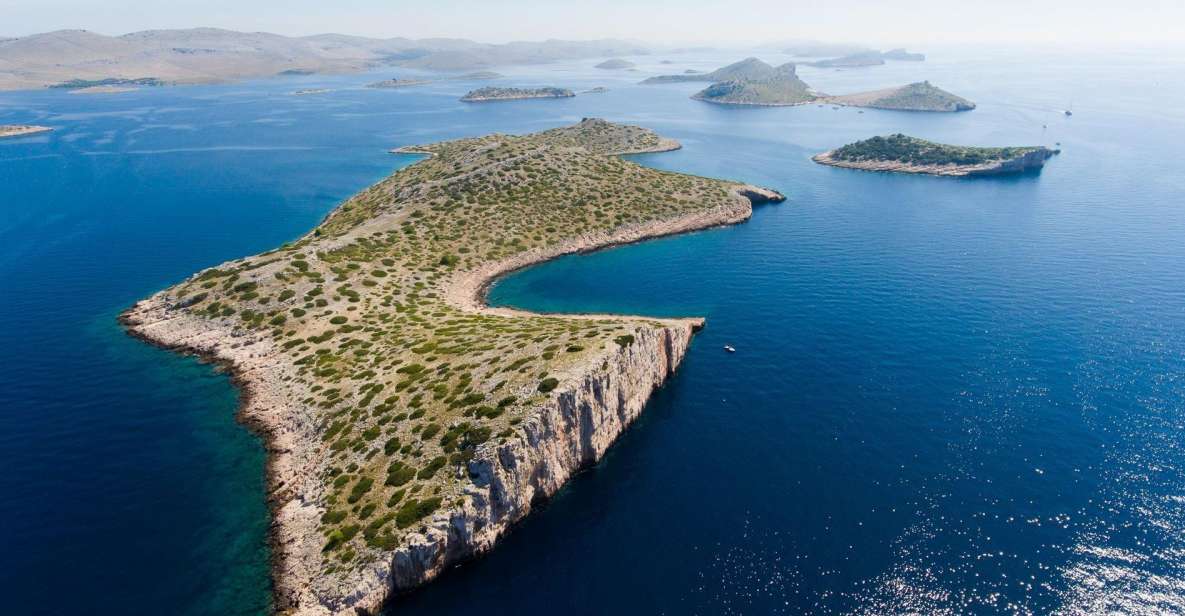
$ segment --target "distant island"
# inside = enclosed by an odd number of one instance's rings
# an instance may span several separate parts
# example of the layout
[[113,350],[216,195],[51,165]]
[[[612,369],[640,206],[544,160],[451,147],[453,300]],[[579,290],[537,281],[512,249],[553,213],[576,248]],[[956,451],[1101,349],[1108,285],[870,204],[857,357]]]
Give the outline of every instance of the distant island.
[[[393,78],[372,83],[367,85],[368,88],[383,89],[394,89],[431,84],[443,78],[421,78],[409,79]],[[469,80],[474,81],[499,79],[505,77],[498,73],[490,71],[478,71],[459,75],[450,76],[442,79],[457,80]]]
[[792,42],[784,45],[783,52],[789,55],[800,57],[822,57],[820,58],[847,56],[872,51],[870,47],[847,43],[833,43],[807,40]]
[[599,86],[581,92],[581,94],[596,94],[608,92],[609,90],[607,87]]
[[882,57],[889,60],[900,61],[912,61],[916,62],[925,61],[926,57],[924,54],[918,53],[912,53],[903,48],[896,48],[883,53]]
[[321,88],[311,88],[309,89],[302,89],[294,91],[291,94],[294,96],[301,96],[316,95],[323,94],[331,92],[331,89]]
[[595,68],[611,70],[626,69],[632,68],[636,66],[633,62],[618,58],[610,59],[595,65]]
[[550,98],[563,98],[574,97],[575,93],[569,89],[553,87],[526,88],[504,87],[483,87],[469,92],[459,100],[467,102],[482,102],[512,100]]
[[484,291],[499,275],[559,256],[747,220],[755,204],[784,200],[777,192],[739,183],[663,171],[622,159],[617,154],[670,151],[680,145],[643,128],[587,119],[573,125],[521,136],[498,134],[399,149],[423,157],[341,204],[307,235],[273,250],[210,267],[137,303],[120,316],[129,333],[158,345],[215,361],[231,370],[242,392],[240,417],[266,439],[275,612],[289,616],[375,614],[396,595],[425,583],[461,562],[484,553],[574,474],[596,462],[641,413],[648,398],[678,367],[703,319],[541,314],[487,306]]
[[934,86],[928,80],[899,87],[853,94],[827,97],[825,102],[838,105],[893,110],[939,112],[956,112],[976,109],[975,103]]
[[841,56],[808,63],[808,65],[820,68],[853,68],[883,65],[886,60],[901,61],[925,61],[925,54],[911,53],[903,48],[897,48],[884,52],[873,50],[865,50]]
[[87,90],[94,90],[104,88],[112,89],[121,88],[128,90],[136,89],[140,87],[155,87],[168,84],[156,78],[105,78],[103,79],[74,79],[49,85],[48,87],[54,89]]
[[517,42],[504,44],[487,44],[458,39],[381,39],[335,34],[294,37],[258,32],[239,32],[214,28],[139,31],[119,36],[108,36],[83,30],[64,30],[0,40],[0,90],[64,87],[73,89],[96,86],[139,86],[213,83],[268,76],[359,72],[392,66],[442,71],[472,72],[496,66],[529,65],[568,60],[640,55],[650,50],[637,43],[622,40]]
[[859,53],[807,63],[810,66],[821,68],[849,68],[882,65],[886,62],[880,51],[866,51]]
[[451,77],[451,79],[458,80],[486,80],[501,79],[505,77],[505,76],[499,73],[491,71],[476,71]]
[[693,99],[722,104],[766,106],[792,106],[816,101],[818,97],[805,82],[797,77],[795,64],[786,64],[774,69],[773,73],[765,77],[754,79],[737,79],[714,84],[692,96]]
[[92,95],[115,94],[137,91],[139,87],[129,86],[107,85],[98,85],[94,86],[69,89],[69,94],[76,95]]
[[391,89],[430,84],[432,80],[422,79],[403,79],[393,78],[369,84],[365,87],[379,89]]
[[53,128],[44,126],[32,125],[0,125],[0,138],[11,138],[32,135],[52,131]]
[[797,75],[795,63],[789,63],[774,67],[756,58],[748,58],[709,73],[692,75],[669,75],[649,78],[641,83],[648,84],[697,81],[714,81],[712,85],[692,95],[694,99],[710,103],[755,106],[794,106],[812,102],[847,106],[909,111],[942,112],[964,111],[976,108],[973,102],[936,87],[927,81],[882,90],[835,96],[815,91]]
[[948,176],[977,176],[1016,173],[1042,168],[1047,160],[1058,152],[1042,146],[993,148],[960,146],[940,144],[900,134],[880,136],[853,143],[813,157],[814,162],[826,165],[853,169]]
[[685,82],[721,82],[741,80],[756,81],[776,77],[776,68],[754,57],[750,57],[708,73],[704,73],[690,69],[681,74],[655,76],[642,80],[642,84],[655,84]]

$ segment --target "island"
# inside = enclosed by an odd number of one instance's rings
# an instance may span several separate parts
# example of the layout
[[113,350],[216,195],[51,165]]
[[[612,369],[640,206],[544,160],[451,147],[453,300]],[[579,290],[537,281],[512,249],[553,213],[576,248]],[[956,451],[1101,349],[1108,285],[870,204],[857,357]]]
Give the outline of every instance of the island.
[[423,79],[405,79],[393,78],[369,84],[365,87],[377,89],[392,89],[430,84],[432,81]]
[[0,138],[12,138],[48,132],[53,131],[52,127],[41,126],[37,125],[0,125]]
[[596,463],[678,365],[702,319],[583,315],[546,315],[486,306],[484,291],[498,276],[554,257],[747,220],[754,204],[784,200],[777,192],[739,183],[662,171],[624,160],[619,154],[669,151],[680,145],[643,128],[587,119],[573,125],[521,136],[498,134],[398,149],[420,159],[341,204],[307,235],[276,249],[206,269],[133,305],[119,317],[130,333],[152,343],[223,364],[242,390],[240,418],[266,440],[276,612],[292,615],[375,613],[395,595],[429,581],[453,565],[486,552],[541,501],[554,494],[574,473]]
[[141,87],[154,87],[168,85],[161,80],[153,77],[143,78],[115,78],[93,79],[72,79],[47,86],[52,89],[87,90],[98,90],[103,88],[132,90]]
[[887,60],[902,61],[909,61],[918,62],[925,61],[926,57],[924,54],[908,52],[905,48],[896,48],[885,52],[881,55]]
[[886,63],[883,56],[880,51],[867,51],[835,58],[826,59],[808,63],[811,66],[819,68],[853,68],[882,65]]
[[853,55],[871,51],[869,47],[861,45],[846,43],[833,43],[809,40],[789,42],[782,52],[790,55],[800,57],[835,57]]
[[610,59],[595,65],[594,68],[612,70],[628,69],[637,66],[632,62],[618,58]]
[[1040,146],[991,148],[959,146],[936,143],[900,134],[880,136],[857,142],[814,156],[812,160],[825,165],[864,170],[951,176],[979,176],[1018,173],[1042,168],[1048,159],[1060,151]]
[[720,104],[766,106],[791,106],[814,102],[818,97],[805,82],[797,77],[795,64],[786,64],[775,69],[772,75],[764,78],[751,80],[733,80],[714,84],[692,96],[693,99]]
[[838,57],[821,60],[809,63],[810,66],[822,68],[853,68],[884,65],[886,60],[919,62],[925,60],[925,54],[911,53],[903,48],[896,48],[885,52],[873,50],[865,50],[848,54]]
[[303,89],[297,90],[291,93],[291,95],[296,96],[304,96],[325,94],[331,92],[332,90],[324,88],[311,88],[309,89]]
[[777,69],[755,57],[750,57],[708,73],[705,73],[690,69],[681,74],[665,75],[656,76],[645,79],[640,83],[649,85],[667,83],[690,82],[720,82],[744,80],[760,80],[774,77]]
[[[501,44],[491,44],[459,39],[371,38],[330,33],[295,37],[259,32],[238,32],[216,28],[156,29],[109,36],[83,30],[62,30],[12,38],[0,37],[0,90],[45,88],[73,82],[84,82],[90,85],[151,85],[204,84],[260,77],[363,72],[383,67],[462,72],[485,70],[496,66],[535,65],[549,62],[632,56],[648,53],[648,48],[635,42],[610,39],[591,41],[518,41]],[[105,83],[104,82],[150,81],[155,83]]]
[[505,76],[499,73],[491,71],[477,71],[454,76],[452,79],[459,80],[491,80],[504,78]]
[[114,94],[137,91],[140,88],[129,86],[105,85],[92,86],[79,88],[69,90],[69,94],[76,95],[91,95]]
[[580,94],[596,94],[605,93],[609,91],[608,87],[601,86],[597,86],[581,92]]
[[966,111],[975,109],[975,103],[934,86],[928,80],[899,87],[853,94],[827,97],[826,102],[838,105],[904,111],[950,112]]
[[485,102],[511,100],[561,98],[575,97],[575,93],[570,89],[551,87],[527,88],[503,87],[483,87],[469,92],[459,100],[466,102]]
[[975,108],[975,103],[934,86],[927,81],[882,90],[835,96],[816,91],[798,77],[795,63],[788,63],[775,67],[755,58],[748,58],[712,72],[703,74],[668,75],[649,78],[641,83],[647,84],[698,81],[714,81],[712,85],[692,95],[693,99],[712,103],[745,106],[794,106],[812,102],[824,104],[906,111],[946,112],[971,110]]

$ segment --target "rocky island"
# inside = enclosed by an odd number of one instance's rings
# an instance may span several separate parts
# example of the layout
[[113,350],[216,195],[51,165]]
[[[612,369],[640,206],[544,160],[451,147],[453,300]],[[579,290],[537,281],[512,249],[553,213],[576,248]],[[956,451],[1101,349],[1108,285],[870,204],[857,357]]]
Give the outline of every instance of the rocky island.
[[744,80],[760,80],[774,77],[777,69],[755,57],[750,57],[708,73],[704,73],[690,69],[681,74],[665,75],[656,76],[645,79],[640,83],[649,85],[667,83],[690,82],[720,82]]
[[795,63],[788,63],[775,67],[755,58],[750,58],[710,73],[690,75],[670,75],[650,78],[641,83],[664,83],[711,80],[716,83],[691,96],[697,100],[721,104],[756,106],[791,106],[814,102],[848,106],[907,111],[950,112],[975,109],[973,102],[936,87],[927,81],[894,88],[853,94],[834,96],[815,91],[797,75]]
[[919,62],[925,60],[925,54],[912,53],[903,48],[896,48],[883,52],[872,50],[864,50],[836,57],[807,63],[811,66],[822,68],[854,68],[884,65],[886,60],[899,61],[910,61]]
[[882,65],[886,63],[883,56],[880,51],[866,51],[840,57],[821,60],[809,63],[809,65],[819,68],[853,68]]
[[817,95],[797,76],[795,64],[786,64],[775,69],[767,77],[755,79],[740,79],[716,83],[693,95],[692,99],[721,104],[767,106],[792,106],[811,102],[817,99]]
[[217,265],[135,304],[120,317],[129,332],[148,341],[226,365],[243,391],[241,418],[267,440],[276,611],[291,615],[372,614],[398,592],[426,583],[453,564],[486,552],[539,501],[552,495],[573,473],[596,462],[678,364],[701,320],[592,315],[542,315],[485,306],[483,291],[497,276],[556,256],[746,220],[754,203],[783,200],[777,192],[725,181],[661,171],[623,160],[616,154],[667,151],[680,146],[648,130],[588,118],[575,125],[522,136],[498,134],[400,149],[424,157],[341,204],[305,237],[271,251]]
[[0,138],[12,138],[42,133],[52,131],[54,128],[35,125],[0,125]]
[[618,58],[610,59],[595,65],[594,68],[610,70],[630,69],[636,66],[633,62]]
[[377,89],[392,89],[430,84],[432,81],[424,79],[405,79],[393,78],[369,84],[365,87]]
[[977,106],[973,102],[932,85],[928,80],[899,87],[853,94],[827,97],[825,102],[838,105],[891,110],[939,112],[955,112],[973,110]]
[[529,88],[499,87],[484,87],[469,92],[459,100],[466,102],[484,102],[510,100],[550,98],[563,98],[574,97],[575,93],[570,89],[551,87]]
[[499,73],[491,71],[477,71],[454,76],[452,79],[459,80],[491,80],[504,78],[505,76]]
[[900,134],[876,137],[846,145],[840,148],[813,157],[814,161],[821,164],[854,169],[949,176],[977,176],[1016,173],[1042,168],[1046,161],[1059,152],[1042,146],[993,148],[958,146],[936,143]]

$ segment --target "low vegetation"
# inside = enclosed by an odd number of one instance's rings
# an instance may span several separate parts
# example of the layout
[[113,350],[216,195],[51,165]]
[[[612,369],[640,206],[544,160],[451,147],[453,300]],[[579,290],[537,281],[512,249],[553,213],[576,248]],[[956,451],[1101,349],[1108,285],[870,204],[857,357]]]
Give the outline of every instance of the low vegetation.
[[875,161],[880,162],[898,162],[916,165],[977,165],[1010,159],[1038,149],[1034,147],[1014,147],[994,148],[959,146],[940,144],[900,134],[894,134],[886,136],[879,136],[846,145],[831,152],[831,159],[853,162]]

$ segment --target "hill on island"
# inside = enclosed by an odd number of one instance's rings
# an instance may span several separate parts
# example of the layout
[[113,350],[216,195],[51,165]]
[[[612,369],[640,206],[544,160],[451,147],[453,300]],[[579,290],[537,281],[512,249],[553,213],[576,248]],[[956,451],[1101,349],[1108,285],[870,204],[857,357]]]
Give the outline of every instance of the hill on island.
[[610,70],[615,70],[632,68],[636,66],[633,62],[618,58],[613,58],[595,65],[595,68]]
[[868,50],[833,58],[807,63],[811,66],[822,68],[852,68],[870,66],[876,66],[885,64],[885,60],[904,61],[925,61],[925,54],[911,53],[903,48],[897,48],[884,52]]
[[649,78],[640,83],[645,84],[652,84],[682,82],[719,82],[743,80],[752,81],[774,78],[778,69],[755,57],[751,57],[708,73],[699,73],[699,72],[657,76]]
[[457,39],[379,39],[332,34],[293,38],[269,33],[247,33],[211,28],[179,30],[152,30],[110,37],[82,30],[65,30],[10,39],[0,39],[0,90],[38,88],[67,83],[95,83],[109,81],[151,80],[155,85],[216,82],[252,77],[351,72],[393,66],[455,71],[482,69],[497,65],[536,64],[562,60],[648,53],[640,44],[614,40],[573,42],[565,41],[526,42],[492,45]]
[[878,51],[868,51],[855,54],[812,62],[807,64],[819,68],[845,68],[860,67],[882,65],[885,63],[883,55]]
[[885,52],[882,55],[885,59],[899,61],[924,61],[926,58],[925,54],[908,52],[905,48],[896,48]]
[[821,58],[847,56],[872,51],[868,46],[846,43],[833,43],[817,41],[805,40],[784,43],[782,51],[786,54],[799,57],[813,57]]
[[806,83],[799,78],[794,64],[785,64],[775,69],[773,74],[765,78],[732,80],[716,83],[692,96],[693,99],[722,104],[769,106],[785,106],[801,104],[816,100],[817,96]]
[[650,78],[642,83],[657,83],[703,81],[713,81],[712,85],[691,96],[695,99],[712,103],[759,106],[789,106],[812,102],[818,102],[849,106],[909,111],[950,112],[975,109],[975,103],[934,86],[927,81],[882,90],[834,96],[815,91],[797,75],[796,65],[790,62],[776,68],[756,58],[748,58],[709,73],[673,75]]
[[826,102],[839,105],[894,110],[948,112],[965,111],[975,109],[975,103],[934,86],[928,80],[894,88],[837,96],[827,97]]

